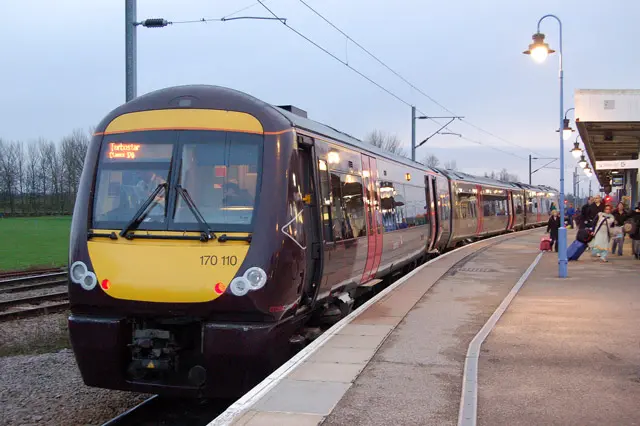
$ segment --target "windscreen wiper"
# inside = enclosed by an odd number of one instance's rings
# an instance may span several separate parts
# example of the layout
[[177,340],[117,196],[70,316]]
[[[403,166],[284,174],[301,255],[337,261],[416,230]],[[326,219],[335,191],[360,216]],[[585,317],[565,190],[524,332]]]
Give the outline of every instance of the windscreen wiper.
[[210,227],[207,223],[203,216],[196,206],[195,203],[187,191],[180,185],[176,185],[176,192],[182,197],[194,216],[198,222],[200,226],[201,230],[201,236],[200,240],[203,242],[207,242],[208,240],[217,238],[215,234],[211,231]]
[[143,203],[139,209],[134,215],[127,225],[122,229],[119,235],[122,237],[130,238],[127,235],[128,231],[136,229],[139,225],[144,214],[148,208],[162,189],[166,189],[167,183],[160,183],[155,189]]

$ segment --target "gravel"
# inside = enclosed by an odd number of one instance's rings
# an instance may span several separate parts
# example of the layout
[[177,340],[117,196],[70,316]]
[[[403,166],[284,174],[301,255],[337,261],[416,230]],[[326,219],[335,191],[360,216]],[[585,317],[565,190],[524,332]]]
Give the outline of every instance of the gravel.
[[0,323],[0,414],[0,425],[99,425],[143,401],[150,396],[132,393],[93,388],[84,385],[68,342],[66,320],[69,313],[60,313],[15,321]]

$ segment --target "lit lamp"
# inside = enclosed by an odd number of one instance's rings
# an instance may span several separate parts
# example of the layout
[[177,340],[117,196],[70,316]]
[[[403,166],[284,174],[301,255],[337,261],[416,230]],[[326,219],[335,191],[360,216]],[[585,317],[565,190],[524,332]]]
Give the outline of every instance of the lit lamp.
[[586,165],[587,167],[587,162],[584,156],[585,155],[582,155],[579,162],[577,163],[579,164],[581,168],[585,169]]
[[533,43],[529,45],[529,49],[523,52],[525,54],[529,54],[533,60],[539,63],[543,62],[547,57],[550,53],[554,53],[555,51],[549,48],[548,44],[544,42],[545,35],[541,33],[537,33],[532,36]]
[[565,141],[569,139],[574,131],[569,125],[570,121],[570,120],[566,118],[563,120],[563,124],[564,122],[562,133],[563,131],[563,138]]
[[579,147],[579,143],[576,141],[574,144],[574,148],[570,151],[573,157],[576,159],[580,158],[582,151]]
[[586,175],[590,177],[592,172],[590,168],[591,167],[585,166],[583,170],[585,174]]

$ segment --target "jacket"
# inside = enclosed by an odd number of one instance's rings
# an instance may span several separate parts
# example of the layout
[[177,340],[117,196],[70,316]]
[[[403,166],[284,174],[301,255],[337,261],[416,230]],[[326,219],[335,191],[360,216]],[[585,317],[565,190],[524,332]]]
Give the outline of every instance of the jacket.
[[558,233],[558,231],[560,227],[560,218],[552,215],[549,219],[547,227],[547,232],[549,232],[552,238],[553,239],[557,239]]
[[596,203],[591,203],[593,204],[589,205],[588,212],[587,220],[588,220],[595,223],[595,221],[598,217],[598,213],[603,212],[605,207],[604,203],[600,203],[599,207]]
[[613,215],[615,220],[616,226],[620,226],[624,225],[625,221],[630,217],[628,212],[626,210],[622,213],[621,213],[617,210],[616,210],[612,213]]

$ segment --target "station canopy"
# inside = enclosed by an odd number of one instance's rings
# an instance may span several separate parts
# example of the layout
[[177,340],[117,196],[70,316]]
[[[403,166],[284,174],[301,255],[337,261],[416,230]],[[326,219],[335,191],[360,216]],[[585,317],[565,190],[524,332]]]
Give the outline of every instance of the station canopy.
[[640,164],[638,157],[640,150],[640,90],[614,90],[578,89],[575,93],[575,119],[580,137],[584,145],[588,161],[602,186],[610,185],[613,176],[626,174],[632,170],[636,170]]

